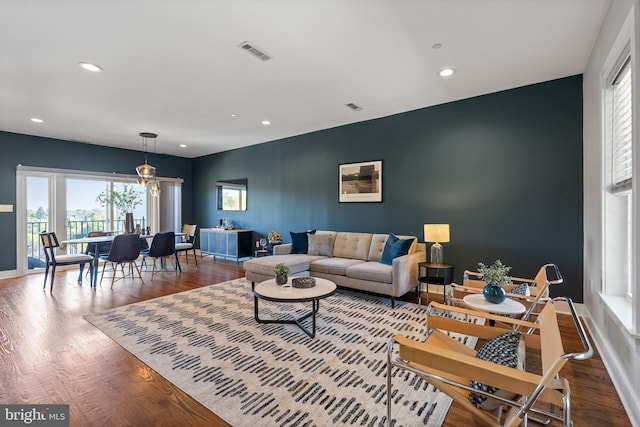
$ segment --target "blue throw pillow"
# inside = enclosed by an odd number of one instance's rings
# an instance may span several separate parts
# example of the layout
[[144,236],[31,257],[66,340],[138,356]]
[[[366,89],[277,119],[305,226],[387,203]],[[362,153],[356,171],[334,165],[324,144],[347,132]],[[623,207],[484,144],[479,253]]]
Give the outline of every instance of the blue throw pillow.
[[379,262],[388,265],[392,265],[392,260],[393,244],[399,240],[394,234],[390,234],[386,242]]
[[413,239],[399,239],[396,235],[390,234],[385,245],[384,249],[379,262],[387,265],[391,265],[394,258],[408,254],[409,249],[413,243]]
[[307,254],[308,250],[308,234],[315,234],[316,230],[309,230],[311,231],[299,232],[290,232],[292,244],[292,248],[291,253],[294,254]]

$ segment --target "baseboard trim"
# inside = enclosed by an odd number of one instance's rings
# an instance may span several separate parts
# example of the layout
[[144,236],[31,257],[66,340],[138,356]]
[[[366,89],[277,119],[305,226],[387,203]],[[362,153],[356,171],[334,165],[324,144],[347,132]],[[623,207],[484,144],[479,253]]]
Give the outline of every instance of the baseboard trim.
[[640,401],[628,379],[628,374],[622,365],[614,350],[605,338],[597,324],[593,320],[585,305],[582,311],[584,320],[595,345],[625,409],[630,420],[633,426],[640,426]]
[[13,278],[17,278],[18,276],[17,270],[3,270],[5,271],[0,271],[0,279],[6,279]]

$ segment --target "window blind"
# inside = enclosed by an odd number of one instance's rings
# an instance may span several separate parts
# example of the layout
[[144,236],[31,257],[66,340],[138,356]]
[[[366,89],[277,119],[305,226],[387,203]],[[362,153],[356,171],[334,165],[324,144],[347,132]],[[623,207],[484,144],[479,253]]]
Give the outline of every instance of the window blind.
[[631,62],[628,58],[612,82],[613,98],[612,121],[612,163],[612,192],[617,193],[631,189],[632,183],[632,119],[631,86]]

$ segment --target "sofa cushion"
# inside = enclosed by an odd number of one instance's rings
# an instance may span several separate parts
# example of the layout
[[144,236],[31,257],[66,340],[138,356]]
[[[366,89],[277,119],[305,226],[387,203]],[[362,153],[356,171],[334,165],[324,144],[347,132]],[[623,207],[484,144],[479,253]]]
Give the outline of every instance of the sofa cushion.
[[315,272],[319,272],[329,274],[347,276],[347,269],[354,265],[365,262],[361,260],[345,258],[341,258],[334,257],[330,258],[325,258],[313,261],[310,265],[310,271]]
[[292,246],[291,253],[294,254],[306,254],[308,250],[308,234],[314,234],[317,230],[310,230],[303,232],[290,232],[292,242]]
[[290,267],[290,275],[309,270],[311,261],[323,258],[324,257],[315,256],[317,257],[300,254],[291,254],[289,255],[276,255],[251,259],[244,263],[243,268],[247,271],[268,276],[274,276],[273,268],[279,263],[283,263]]
[[368,256],[368,261],[379,261],[385,246],[386,241],[389,236],[388,234],[373,234]]
[[333,247],[333,256],[336,257],[356,259],[363,260],[367,260],[369,250],[371,242],[372,234],[366,233],[338,232],[335,239]]
[[401,239],[394,235],[390,234],[386,242],[379,262],[383,264],[391,265],[394,258],[408,254],[409,249],[413,243],[413,239]]
[[308,234],[309,241],[308,254],[310,255],[323,256],[327,256],[331,257],[333,254],[333,247],[335,236],[335,234],[331,233],[325,234]]
[[347,269],[346,276],[352,278],[383,283],[393,283],[393,270],[392,266],[384,264],[375,261],[373,262],[364,262],[351,266]]

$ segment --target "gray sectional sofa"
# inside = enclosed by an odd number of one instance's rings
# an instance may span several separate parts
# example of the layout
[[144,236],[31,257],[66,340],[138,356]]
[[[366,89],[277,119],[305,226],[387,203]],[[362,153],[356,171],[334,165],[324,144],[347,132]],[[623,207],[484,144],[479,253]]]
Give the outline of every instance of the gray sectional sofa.
[[[390,296],[393,308],[396,298],[403,295],[417,286],[418,270],[418,263],[426,260],[425,244],[419,243],[415,236],[397,236],[408,249],[406,254],[389,259],[389,253],[385,252],[383,261],[391,265],[380,262],[388,240],[391,235],[366,233],[323,231],[317,231],[309,237],[307,253],[290,253],[293,247],[291,243],[274,246],[274,255],[249,260],[244,263],[246,278],[254,284],[274,277],[273,269],[276,264],[283,263],[289,266],[291,270],[290,275],[295,277],[308,276],[324,278],[333,281],[338,286]],[[397,239],[394,235],[390,244]]]

